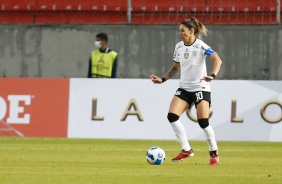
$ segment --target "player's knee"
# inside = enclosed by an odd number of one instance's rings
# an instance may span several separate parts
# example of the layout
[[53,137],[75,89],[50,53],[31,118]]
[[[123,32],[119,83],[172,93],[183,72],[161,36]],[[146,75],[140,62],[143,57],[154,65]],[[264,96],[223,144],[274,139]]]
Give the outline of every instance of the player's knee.
[[179,116],[173,113],[168,113],[167,117],[170,123],[177,121],[179,118]]
[[209,126],[209,120],[207,119],[198,119],[199,126],[203,129]]

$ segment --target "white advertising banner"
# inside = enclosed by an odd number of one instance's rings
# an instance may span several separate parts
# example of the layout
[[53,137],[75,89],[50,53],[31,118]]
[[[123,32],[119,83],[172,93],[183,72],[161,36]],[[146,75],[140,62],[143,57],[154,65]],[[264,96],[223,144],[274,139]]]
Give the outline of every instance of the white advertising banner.
[[[121,139],[176,139],[167,117],[170,102],[178,87],[180,81],[175,79],[169,80],[162,84],[153,84],[150,79],[80,79],[72,78],[70,81],[70,89],[68,138],[98,138]],[[282,141],[282,81],[257,81],[235,80],[213,80],[211,84],[212,91],[211,96],[212,100],[211,111],[209,122],[213,126],[217,140],[252,141]],[[191,110],[184,113],[180,118],[185,128],[189,140],[205,140],[204,133],[196,121],[196,111],[194,105]]]

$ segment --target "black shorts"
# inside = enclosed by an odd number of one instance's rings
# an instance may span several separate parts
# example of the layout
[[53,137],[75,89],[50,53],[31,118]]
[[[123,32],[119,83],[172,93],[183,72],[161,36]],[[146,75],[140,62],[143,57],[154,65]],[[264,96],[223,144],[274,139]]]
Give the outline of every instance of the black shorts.
[[211,92],[204,91],[188,92],[186,90],[179,88],[178,89],[175,94],[175,96],[176,96],[183,100],[189,104],[189,108],[191,108],[192,104],[194,103],[196,107],[202,100],[205,100],[209,102],[210,105],[211,103]]

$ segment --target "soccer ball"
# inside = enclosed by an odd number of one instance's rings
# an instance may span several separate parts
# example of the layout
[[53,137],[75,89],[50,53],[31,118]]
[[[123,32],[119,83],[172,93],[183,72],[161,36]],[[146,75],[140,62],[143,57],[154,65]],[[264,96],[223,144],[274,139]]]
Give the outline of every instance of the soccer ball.
[[165,160],[165,155],[166,157],[164,150],[162,148],[155,146],[153,147],[152,147],[147,151],[146,158],[149,163],[153,165],[158,165],[162,164]]

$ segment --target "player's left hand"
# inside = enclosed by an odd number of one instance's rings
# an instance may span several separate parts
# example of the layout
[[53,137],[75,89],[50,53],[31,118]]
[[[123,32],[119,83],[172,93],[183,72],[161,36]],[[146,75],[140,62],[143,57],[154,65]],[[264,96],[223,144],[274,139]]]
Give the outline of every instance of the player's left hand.
[[200,82],[204,81],[209,82],[214,79],[212,76],[205,76],[199,80],[201,81]]

